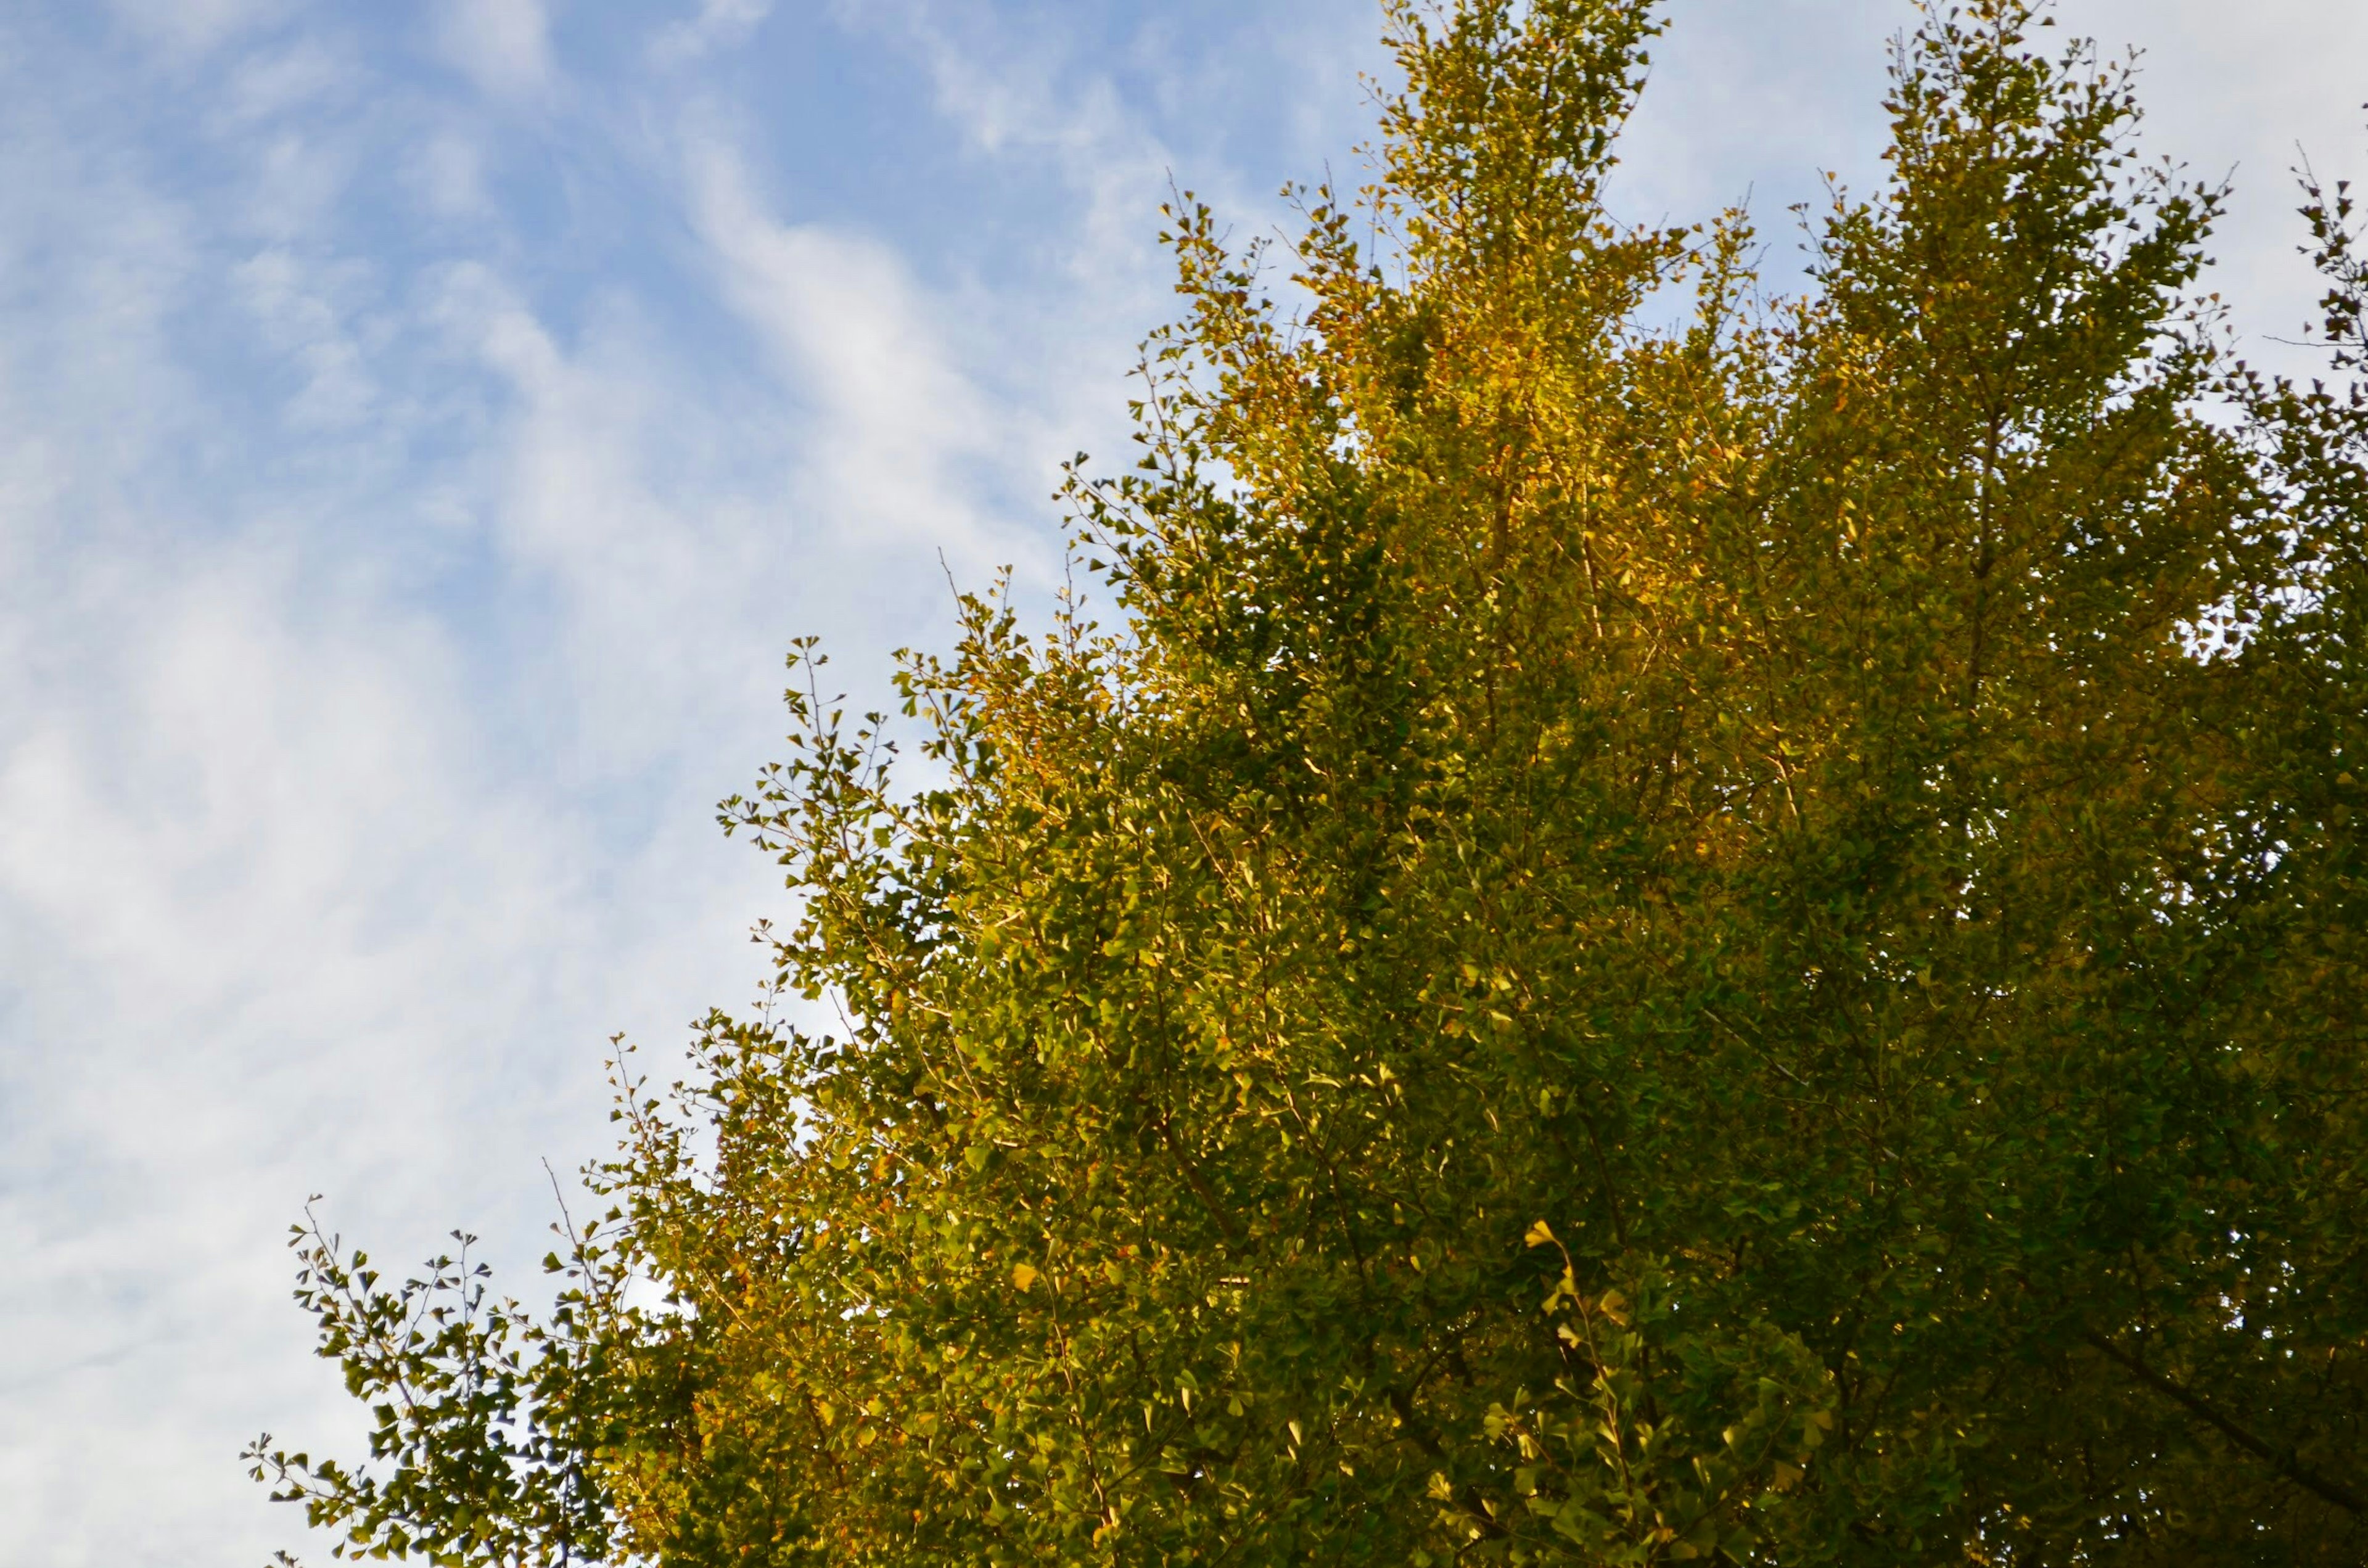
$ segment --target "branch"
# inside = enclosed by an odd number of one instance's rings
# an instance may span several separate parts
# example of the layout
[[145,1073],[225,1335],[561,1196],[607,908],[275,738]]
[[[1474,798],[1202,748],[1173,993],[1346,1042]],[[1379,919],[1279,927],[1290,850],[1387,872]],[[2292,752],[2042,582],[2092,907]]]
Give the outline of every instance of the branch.
[[2215,1429],[2237,1448],[2260,1459],[2293,1483],[2354,1515],[2368,1513],[2368,1500],[2303,1466],[2291,1451],[2282,1454],[2216,1410],[2197,1394],[2147,1366],[2140,1358],[2125,1352],[2099,1334],[2085,1335],[2085,1341],[2128,1371],[2138,1381],[2180,1404],[2192,1415]]

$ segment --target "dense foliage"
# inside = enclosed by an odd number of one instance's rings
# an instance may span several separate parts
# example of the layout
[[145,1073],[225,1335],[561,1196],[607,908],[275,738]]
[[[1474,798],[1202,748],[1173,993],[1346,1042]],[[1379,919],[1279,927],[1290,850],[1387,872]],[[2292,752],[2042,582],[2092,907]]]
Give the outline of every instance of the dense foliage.
[[[1896,62],[1887,184],[1822,218],[1804,297],[1764,298],[1741,214],[1691,230],[1623,227],[1600,199],[1656,23],[1644,0],[1393,0],[1399,65],[1368,191],[1311,190],[1286,280],[1189,200],[1171,213],[1187,318],[1150,344],[1134,472],[1073,482],[1080,565],[1099,574],[1111,629],[1074,607],[1035,635],[996,597],[969,600],[958,653],[905,665],[906,720],[848,720],[801,649],[792,754],[725,816],[785,865],[800,915],[772,943],[784,1010],[709,1023],[689,1081],[662,1096],[620,1074],[621,1156],[595,1174],[617,1212],[572,1245],[556,1318],[495,1305],[465,1262],[396,1290],[308,1226],[302,1300],[378,1420],[371,1468],[254,1455],[345,1547],[458,1563],[868,1564],[2354,1564],[2368,1559],[2368,1064],[2362,1058],[2368,924],[2368,400],[2362,394],[2363,283],[2342,192],[2309,192],[2335,382],[2304,387],[2245,371],[2196,286],[2219,196],[2136,161],[2130,82],[2018,0],[1930,11]],[[891,781],[892,733],[926,738],[919,787]]]

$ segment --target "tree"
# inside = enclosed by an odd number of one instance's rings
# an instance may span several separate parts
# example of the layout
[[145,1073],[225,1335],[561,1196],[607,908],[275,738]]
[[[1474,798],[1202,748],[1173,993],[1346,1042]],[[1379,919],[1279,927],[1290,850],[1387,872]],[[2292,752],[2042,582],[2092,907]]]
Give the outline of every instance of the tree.
[[[1930,10],[1896,62],[1887,184],[1823,218],[1804,297],[1765,298],[1742,214],[1681,231],[1624,227],[1600,196],[1656,23],[1642,0],[1392,0],[1399,66],[1371,188],[1306,191],[1284,308],[1265,248],[1230,251],[1205,207],[1171,211],[1186,319],[1149,342],[1133,472],[1072,472],[1076,540],[1117,622],[1073,602],[1038,635],[997,596],[967,598],[958,652],[902,665],[905,720],[847,718],[800,645],[791,756],[723,814],[785,866],[800,917],[771,940],[780,986],[834,1026],[713,1016],[672,1094],[619,1073],[622,1153],[595,1174],[615,1210],[551,1263],[569,1282],[547,1323],[491,1303],[465,1262],[396,1290],[308,1225],[301,1300],[378,1418],[373,1471],[256,1448],[256,1468],[358,1549],[471,1562],[848,1563],[2356,1563],[2368,1551],[2368,1302],[2361,768],[2368,701],[2368,396],[2359,388],[2364,278],[2342,191],[2309,193],[2339,384],[2306,388],[2245,370],[2196,286],[2219,195],[2135,162],[2131,81],[2082,45],[2046,53],[2028,0]],[[901,732],[923,736],[928,783],[891,778]]]

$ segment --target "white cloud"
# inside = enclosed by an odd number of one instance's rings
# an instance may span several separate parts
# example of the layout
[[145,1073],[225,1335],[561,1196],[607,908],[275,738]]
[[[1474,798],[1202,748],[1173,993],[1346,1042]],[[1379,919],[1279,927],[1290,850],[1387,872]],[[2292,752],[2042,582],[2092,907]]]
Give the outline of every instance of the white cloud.
[[296,11],[302,0],[108,0],[108,7],[129,28],[150,41],[189,55],[205,54],[238,34],[286,18]]
[[749,528],[734,489],[744,475],[708,469],[697,428],[731,423],[715,389],[691,384],[620,304],[564,346],[495,270],[474,262],[453,267],[434,291],[430,317],[447,343],[499,378],[505,394],[474,457],[471,488],[506,561],[553,597],[552,667],[573,707],[564,725],[574,765],[596,778],[620,777],[669,755],[683,734],[746,699],[776,653],[759,595],[769,582],[764,533]]
[[[191,1540],[257,1544],[263,1512],[224,1482],[243,1428],[324,1408],[303,1374],[272,1236],[311,1184],[357,1196],[452,1205],[450,1173],[485,1128],[481,1094],[515,1095],[493,1060],[472,1059],[482,1030],[517,1041],[538,1033],[530,967],[506,975],[499,953],[527,929],[564,943],[570,875],[551,830],[470,764],[473,737],[451,654],[437,633],[302,570],[286,550],[201,548],[119,517],[104,533],[142,533],[137,548],[71,548],[0,606],[38,655],[0,682],[0,944],[15,960],[6,1028],[10,1145],[0,1225],[16,1244],[0,1308],[12,1331],[0,1338],[0,1467],[41,1478],[0,1521],[0,1561],[74,1564],[185,1562]],[[85,1455],[116,1444],[144,1479],[140,1510],[99,1507]]]
[[[956,271],[964,324],[976,329],[965,363],[978,367],[1004,426],[999,446],[1040,463],[1026,489],[1040,496],[1053,479],[1048,460],[1083,449],[1107,455],[1125,450],[1124,378],[1144,332],[1174,312],[1171,264],[1156,241],[1159,204],[1170,195],[1170,171],[1257,228],[1279,214],[1269,190],[1246,187],[1229,167],[1206,161],[1182,170],[1140,94],[1123,90],[1110,70],[1121,62],[1087,52],[1056,13],[1019,18],[962,0],[838,0],[834,8],[851,30],[885,40],[928,73],[934,108],[990,186],[1000,178],[1048,183],[1060,194],[1043,205],[1040,249],[1026,258],[1026,280],[996,284]],[[1274,24],[1262,17],[1254,27],[1262,35]]]
[[[302,264],[285,248],[263,250],[234,267],[231,277],[268,342],[296,364],[305,378],[303,389],[287,403],[285,416],[292,426],[334,428],[355,426],[377,411],[381,395],[360,344],[347,323],[347,314],[320,287],[337,280],[311,278]],[[346,268],[349,275],[364,269]]]
[[962,465],[988,459],[1006,446],[1007,423],[952,364],[945,338],[901,258],[879,242],[821,225],[783,223],[764,212],[741,162],[717,140],[694,135],[688,159],[694,220],[718,263],[724,298],[759,332],[795,388],[811,402],[823,424],[805,444],[835,528],[860,529],[874,539],[928,541],[968,568],[990,567],[981,517],[966,492]]
[[447,129],[426,137],[414,149],[404,169],[404,180],[427,213],[444,221],[491,216],[494,209],[486,187],[484,153],[477,140]]
[[966,6],[955,14],[927,0],[878,0],[858,6],[841,2],[840,9],[854,26],[886,32],[919,59],[930,75],[937,108],[983,155],[1049,156],[1075,191],[1087,199],[1087,233],[1105,244],[1117,237],[1119,224],[1139,243],[1144,209],[1155,206],[1173,158],[1139,113],[1131,112],[1100,61],[1080,58],[1075,43],[1058,25],[1025,30]]
[[334,51],[311,40],[301,40],[283,49],[257,51],[238,62],[233,71],[224,95],[230,115],[237,120],[251,121],[306,109],[337,94],[352,94],[358,87],[357,73]]
[[651,47],[652,58],[662,66],[684,65],[720,49],[731,48],[747,40],[771,14],[774,0],[702,0],[696,14],[666,26],[655,38]]
[[[495,382],[444,346],[450,323],[391,306],[377,266],[340,255],[336,182],[278,210],[181,198],[147,176],[173,165],[104,117],[71,119],[75,91],[48,100],[0,67],[0,1562],[119,1568],[259,1558],[302,1531],[237,1473],[235,1451],[260,1426],[336,1444],[352,1425],[334,1380],[310,1361],[278,1236],[308,1188],[395,1259],[422,1256],[447,1223],[481,1223],[514,1262],[541,1240],[542,1153],[566,1166],[605,1146],[598,1051],[614,1027],[670,1045],[683,1018],[745,988],[744,927],[769,875],[711,830],[707,803],[746,779],[770,731],[781,573],[763,553],[766,519],[695,453],[697,430],[733,423],[644,341],[591,332],[571,351],[481,264],[502,347]],[[285,130],[210,116],[238,188],[296,171]],[[496,656],[463,611],[422,590],[456,550],[481,557],[468,589],[493,597]],[[422,423],[465,449],[439,463],[405,451]],[[342,167],[336,135],[314,125],[303,147]],[[302,231],[256,246],[255,227]]]
[[547,88],[553,76],[549,16],[542,0],[443,0],[441,38],[448,58],[488,92],[504,97],[530,97]]

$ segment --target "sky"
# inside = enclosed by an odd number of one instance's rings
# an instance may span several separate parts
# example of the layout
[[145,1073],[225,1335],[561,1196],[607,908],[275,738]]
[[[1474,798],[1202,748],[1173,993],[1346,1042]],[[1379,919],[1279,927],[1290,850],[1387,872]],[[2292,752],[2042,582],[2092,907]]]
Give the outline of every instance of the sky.
[[[1008,564],[1034,603],[1059,572],[1058,464],[1080,449],[1123,461],[1133,346],[1173,310],[1156,213],[1173,181],[1255,234],[1281,224],[1285,179],[1357,178],[1382,52],[1369,0],[0,0],[0,1568],[256,1568],[278,1547],[326,1554],[244,1476],[236,1454],[259,1430],[317,1451],[350,1447],[359,1426],[290,1301],[286,1230],[315,1192],[323,1220],[397,1267],[463,1226],[529,1297],[561,1177],[609,1148],[603,1057],[620,1031],[664,1060],[709,1006],[746,1003],[763,976],[747,928],[787,909],[776,869],[716,830],[713,807],[780,750],[781,658],[792,636],[818,633],[857,700],[880,692],[892,649],[946,645],[953,596]],[[2257,359],[2289,364],[2314,293],[2290,210],[2297,144],[2327,173],[2368,176],[2368,6],[2341,0],[2063,0],[2064,29],[2145,49],[2147,149],[2238,182],[2212,277]],[[1694,219],[1748,198],[1780,278],[1799,262],[1791,205],[1879,181],[1885,43],[1912,16],[1906,0],[1676,0],[1611,199],[1623,218]]]

